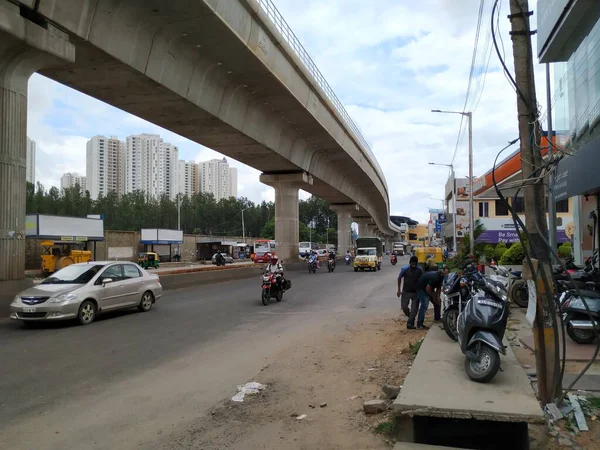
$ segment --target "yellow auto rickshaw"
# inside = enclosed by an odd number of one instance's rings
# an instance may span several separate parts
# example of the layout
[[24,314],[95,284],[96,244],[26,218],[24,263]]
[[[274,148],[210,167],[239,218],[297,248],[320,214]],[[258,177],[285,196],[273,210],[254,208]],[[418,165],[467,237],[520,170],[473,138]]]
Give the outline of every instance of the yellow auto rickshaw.
[[443,268],[443,253],[441,248],[435,247],[419,247],[415,249],[415,255],[417,256],[419,265],[424,271],[431,270],[427,267],[428,263],[433,263],[439,268]]
[[141,267],[145,269],[152,268],[159,268],[159,257],[157,253],[151,252],[143,252],[139,254],[138,263]]

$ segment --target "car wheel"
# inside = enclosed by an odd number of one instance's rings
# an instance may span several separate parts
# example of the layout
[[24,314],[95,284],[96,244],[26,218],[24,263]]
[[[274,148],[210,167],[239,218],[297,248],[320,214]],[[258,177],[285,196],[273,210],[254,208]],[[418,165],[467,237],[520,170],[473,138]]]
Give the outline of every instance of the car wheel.
[[97,310],[96,311],[96,306],[93,302],[89,300],[85,300],[80,305],[77,317],[78,322],[82,325],[87,325],[92,323],[95,319]]
[[150,310],[151,309],[154,302],[154,298],[153,294],[149,291],[146,291],[142,296],[142,297],[139,304],[138,305],[138,310],[141,312],[146,312]]
[[354,272],[358,272],[358,268],[355,267],[354,270]]

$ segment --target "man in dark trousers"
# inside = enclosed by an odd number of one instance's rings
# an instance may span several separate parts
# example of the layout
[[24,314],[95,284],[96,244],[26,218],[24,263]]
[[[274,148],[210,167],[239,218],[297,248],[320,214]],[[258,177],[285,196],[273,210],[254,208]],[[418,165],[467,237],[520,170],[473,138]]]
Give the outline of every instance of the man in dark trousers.
[[445,275],[449,271],[445,266],[443,270],[439,270],[427,272],[420,277],[417,283],[417,293],[420,302],[417,323],[417,328],[422,329],[428,329],[424,324],[425,315],[431,300],[434,306],[434,322],[441,322],[441,310],[440,293]]
[[407,329],[415,329],[415,320],[420,302],[417,295],[417,284],[423,273],[421,268],[418,265],[418,259],[416,256],[412,256],[409,261],[409,265],[402,268],[398,278],[398,284],[397,297],[401,297],[401,306],[404,313],[408,318],[407,325]]

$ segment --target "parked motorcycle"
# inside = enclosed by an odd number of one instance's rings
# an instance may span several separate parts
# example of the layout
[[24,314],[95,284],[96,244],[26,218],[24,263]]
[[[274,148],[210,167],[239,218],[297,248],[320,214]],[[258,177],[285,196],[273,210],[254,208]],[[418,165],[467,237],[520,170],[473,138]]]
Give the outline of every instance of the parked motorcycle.
[[487,382],[493,379],[500,368],[500,353],[506,356],[506,348],[503,343],[503,338],[506,330],[508,318],[508,297],[506,293],[498,284],[487,278],[482,277],[474,283],[472,294],[463,311],[459,316],[457,325],[458,341],[465,356],[465,370],[470,379],[477,382]]
[[397,257],[396,254],[392,254],[390,260],[390,261],[392,265],[396,265],[397,261]]
[[[597,335],[594,325],[600,330],[600,292],[580,288],[581,298],[575,290],[567,290],[561,293],[559,299],[563,316],[563,320],[566,325],[567,333],[572,340],[579,344],[590,344],[596,341]],[[584,298],[589,309],[589,314],[588,312],[581,297]],[[594,321],[590,318],[590,313]]]
[[282,276],[277,274],[269,273],[265,273],[262,278],[262,293],[261,297],[262,303],[266,306],[269,302],[271,298],[275,298],[277,302],[282,301],[284,292],[291,288],[291,281],[286,279],[282,281],[281,286],[278,282],[278,278]]
[[470,296],[470,287],[467,278],[460,276],[457,272],[452,272],[445,276],[442,287],[441,298],[443,310],[443,325],[445,333],[453,340],[458,341],[457,324],[458,318]]

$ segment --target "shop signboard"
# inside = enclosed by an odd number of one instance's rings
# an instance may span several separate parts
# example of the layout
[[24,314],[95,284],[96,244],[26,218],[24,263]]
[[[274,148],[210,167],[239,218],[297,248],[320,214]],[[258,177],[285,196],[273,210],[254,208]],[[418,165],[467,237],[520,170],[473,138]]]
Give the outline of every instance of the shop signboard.
[[466,236],[469,234],[470,222],[469,191],[468,180],[464,179],[456,179],[456,219],[455,223],[456,229],[456,235],[458,239]]
[[[510,217],[504,218],[483,218],[479,219],[485,228],[485,230],[479,237],[477,241],[481,243],[488,243],[493,244],[502,243],[511,244],[519,241],[519,234],[516,230],[515,225]],[[559,224],[557,227],[557,242],[561,243],[572,240],[573,230],[573,219],[571,215],[558,220]],[[525,218],[520,216],[522,221],[525,223]]]

